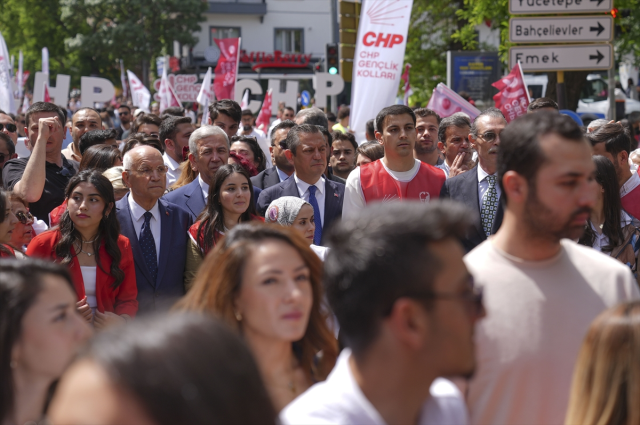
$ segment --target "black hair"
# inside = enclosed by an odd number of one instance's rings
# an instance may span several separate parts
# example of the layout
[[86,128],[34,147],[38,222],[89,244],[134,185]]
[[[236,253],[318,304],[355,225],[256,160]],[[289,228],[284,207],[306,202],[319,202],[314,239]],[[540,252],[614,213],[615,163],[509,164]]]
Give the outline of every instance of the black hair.
[[414,110],[416,117],[420,117],[424,118],[430,116],[432,116],[436,118],[438,124],[441,122],[442,118],[434,111],[430,109],[426,108],[418,108]]
[[302,118],[302,124],[316,125],[328,128],[328,121],[327,116],[321,109],[314,107],[305,109],[299,111],[296,116],[296,119]]
[[190,424],[249,424],[260,423],[276,425],[277,415],[251,352],[242,339],[223,323],[213,317],[188,313],[174,313],[169,315],[155,315],[137,320],[127,327],[108,329],[98,334],[83,355],[101,367],[115,386],[125,389],[132,394],[155,423],[159,425]]
[[4,141],[9,152],[10,157],[11,156],[15,154],[15,146],[13,142],[9,136],[3,132],[0,132],[0,140]]
[[266,158],[264,153],[262,149],[259,145],[256,138],[252,137],[244,136],[232,136],[230,142],[230,146],[235,142],[239,142],[246,143],[250,148],[254,156],[255,161],[258,163],[257,170],[259,172],[264,171],[266,167]]
[[161,118],[154,114],[146,114],[146,113],[138,116],[135,120],[132,125],[131,134],[137,133],[140,126],[146,124],[157,125],[159,128],[162,122]]
[[407,106],[403,105],[391,105],[393,106],[386,107],[381,110],[376,117],[375,121],[376,127],[377,132],[383,133],[384,126],[384,122],[387,116],[396,116],[405,114],[410,115],[413,121],[414,125],[416,124],[416,116],[413,110]]
[[[307,124],[303,124],[292,127],[287,136],[286,141],[286,145],[289,150],[296,156],[296,150],[300,143],[300,134],[317,134],[319,133],[324,135],[324,132],[317,125]],[[326,132],[326,127],[324,127],[324,128]]]
[[350,116],[350,107],[346,106],[341,108],[340,108],[338,112],[337,117],[338,120],[342,120],[342,119]]
[[462,239],[470,224],[469,213],[462,205],[448,201],[434,202],[427,204],[417,201],[407,201],[400,203],[378,203],[361,211],[357,218],[343,219],[329,231],[329,244],[330,250],[325,262],[324,282],[329,303],[340,324],[341,335],[357,357],[373,343],[379,332],[381,321],[391,312],[393,305],[398,298],[425,295],[433,292],[433,285],[442,267],[439,258],[428,244],[450,238]]
[[238,103],[232,100],[228,99],[224,99],[216,101],[209,106],[209,115],[212,121],[216,119],[220,113],[224,114],[231,118],[234,122],[239,123],[241,120],[242,111]]
[[191,124],[191,118],[183,116],[169,116],[162,121],[159,128],[159,137],[163,144],[166,139],[173,139],[177,132],[179,124]]
[[95,170],[103,172],[114,166],[114,165],[119,158],[122,162],[122,155],[118,149],[111,145],[100,144],[92,146],[83,153],[78,171],[91,170]]
[[115,129],[107,129],[105,130],[95,130],[89,131],[83,134],[80,139],[78,147],[81,155],[85,154],[84,153],[89,147],[101,144],[105,144],[106,141],[110,139],[117,139],[117,133]]
[[331,134],[333,141],[333,142],[338,141],[344,141],[349,142],[353,145],[354,149],[354,151],[358,149],[358,145],[356,141],[355,136],[351,133],[343,133],[339,131],[336,131]]
[[478,137],[477,130],[477,122],[480,117],[488,116],[494,118],[499,118],[505,121],[506,124],[506,119],[503,114],[499,109],[494,107],[490,107],[482,111],[473,121],[470,128],[470,134],[473,135],[474,139]]
[[253,112],[249,109],[245,109],[241,111],[241,116],[252,116],[253,118]]
[[235,163],[221,166],[216,172],[210,185],[207,205],[205,209],[198,218],[200,222],[197,232],[197,240],[202,241],[203,246],[199,247],[206,253],[210,251],[216,244],[218,240],[218,234],[224,233],[224,212],[220,200],[220,191],[225,180],[234,173],[242,174],[247,180],[251,195],[250,200],[250,204],[246,211],[240,216],[239,223],[251,221],[253,216],[257,215],[253,193],[253,187],[249,173],[239,164]]
[[497,159],[497,177],[503,196],[507,198],[502,181],[505,174],[509,171],[514,171],[525,178],[530,185],[534,184],[536,175],[540,167],[545,163],[547,159],[540,145],[540,138],[549,134],[556,134],[570,141],[578,143],[586,143],[582,130],[570,117],[549,111],[541,111],[534,114],[526,114],[511,122],[502,132],[500,136],[501,143]]
[[[57,276],[67,283],[71,291],[75,292],[68,268],[49,262],[29,258],[20,260],[3,259],[0,263],[0,422],[7,423],[9,416],[13,414],[15,399],[15,384],[11,366],[13,349],[22,334],[22,324],[24,316],[34,303],[42,290],[43,278],[47,275]],[[1,212],[4,214],[4,207]]]
[[282,129],[290,129],[296,126],[295,122],[294,122],[290,120],[284,120],[277,124],[271,131],[270,135],[271,145],[274,146],[275,133],[279,130]]
[[179,117],[184,117],[185,110],[183,107],[179,106],[175,106],[173,107],[169,107],[163,110],[163,116],[167,116],[165,115]]
[[25,118],[26,126],[29,127],[30,123],[30,119],[33,114],[40,113],[46,113],[51,112],[56,113],[60,121],[62,126],[64,126],[66,122],[66,110],[63,111],[63,109],[52,103],[46,102],[35,102],[27,110]]
[[376,141],[370,141],[365,143],[364,143],[358,147],[356,153],[364,156],[368,158],[372,161],[375,161],[384,157],[384,146]]
[[333,122],[337,121],[337,118],[335,113],[331,112],[327,112],[326,115],[328,121],[332,121]]
[[533,101],[529,104],[527,108],[527,112],[532,112],[542,108],[552,108],[558,111],[559,109],[558,105],[553,99],[545,97],[541,97],[543,98],[538,98]]
[[375,125],[374,127],[375,120],[373,119],[371,119],[366,122],[366,132],[367,138],[375,139]]
[[[604,223],[602,229],[603,234],[609,239],[609,244],[602,248],[602,252],[610,252],[614,249],[622,244],[624,240],[621,224],[621,213],[622,209],[618,181],[615,168],[610,160],[604,156],[596,155],[592,157],[596,167],[596,174],[595,178],[597,182],[603,189],[603,201]],[[581,244],[592,247],[596,237],[596,233],[591,229],[590,219],[585,228],[585,231],[578,242]]]
[[[114,281],[112,288],[117,288],[125,278],[124,273],[120,267],[120,262],[122,254],[118,245],[118,238],[120,234],[120,226],[116,215],[114,190],[110,180],[103,176],[101,171],[93,170],[83,170],[71,178],[66,188],[65,197],[69,201],[76,186],[85,182],[94,186],[105,203],[105,207],[102,213],[103,215],[99,225],[98,234],[93,244],[93,248],[96,262],[104,273],[113,277]],[[60,219],[59,228],[61,238],[54,248],[56,256],[61,260],[61,264],[67,265],[73,260],[72,248],[75,242],[82,243],[82,237],[76,229],[67,209]],[[110,271],[103,270],[99,256],[99,249],[104,240],[106,251],[112,260]],[[112,210],[106,215],[110,206]]]
[[454,114],[441,120],[439,125],[438,132],[438,140],[444,144],[446,144],[446,132],[447,128],[452,127],[462,128],[467,127],[471,128],[471,122],[469,118],[466,114],[462,113],[454,113]]
[[606,152],[610,153],[615,157],[619,153],[625,151],[629,156],[631,152],[631,139],[628,129],[620,124],[614,123],[609,123],[601,126],[591,133],[587,134],[587,139],[590,141],[592,146],[600,143],[604,143]]
[[127,105],[126,104],[122,104],[118,106],[118,109],[123,108],[129,109],[127,110],[130,112],[131,112],[131,108]]

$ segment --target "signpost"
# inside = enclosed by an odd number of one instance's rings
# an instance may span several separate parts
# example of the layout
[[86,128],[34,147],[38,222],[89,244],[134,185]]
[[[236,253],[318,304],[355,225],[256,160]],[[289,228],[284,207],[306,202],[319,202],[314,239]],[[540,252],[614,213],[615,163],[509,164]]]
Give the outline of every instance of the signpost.
[[523,69],[529,72],[565,71],[574,70],[606,70],[612,67],[613,63],[613,48],[611,44],[570,45],[521,46],[510,48],[509,63],[511,68],[516,64],[518,60],[522,63]]
[[510,0],[509,5],[509,11],[511,15],[526,14],[573,14],[580,13],[609,12],[613,7],[613,0]]
[[510,41],[514,43],[555,43],[576,42],[580,43],[589,42],[608,42],[613,40],[614,31],[613,18],[609,16],[585,16],[583,17],[559,17],[555,18],[545,17],[519,17],[510,19]]

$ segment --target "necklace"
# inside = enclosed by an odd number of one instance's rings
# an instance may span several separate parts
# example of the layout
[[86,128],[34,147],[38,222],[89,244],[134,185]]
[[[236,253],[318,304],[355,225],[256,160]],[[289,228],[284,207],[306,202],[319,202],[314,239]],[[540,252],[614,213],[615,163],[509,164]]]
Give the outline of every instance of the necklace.
[[83,244],[86,244],[95,242],[97,240],[97,236],[96,238],[93,239],[95,240],[87,241],[82,241]]

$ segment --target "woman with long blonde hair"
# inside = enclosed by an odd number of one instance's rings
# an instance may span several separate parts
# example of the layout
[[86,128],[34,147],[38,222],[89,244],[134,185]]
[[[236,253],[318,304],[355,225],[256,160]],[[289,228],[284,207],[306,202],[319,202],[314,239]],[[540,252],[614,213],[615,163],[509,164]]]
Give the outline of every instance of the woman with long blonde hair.
[[255,357],[269,393],[278,412],[314,383],[325,379],[335,364],[337,353],[337,343],[328,325],[328,308],[324,306],[322,283],[322,262],[299,233],[295,229],[255,222],[239,224],[226,234],[205,259],[196,276],[194,285],[177,307],[181,310],[214,313],[244,336]]
[[580,351],[574,373],[565,425],[640,425],[640,300],[619,305],[606,310],[597,317],[591,324]]

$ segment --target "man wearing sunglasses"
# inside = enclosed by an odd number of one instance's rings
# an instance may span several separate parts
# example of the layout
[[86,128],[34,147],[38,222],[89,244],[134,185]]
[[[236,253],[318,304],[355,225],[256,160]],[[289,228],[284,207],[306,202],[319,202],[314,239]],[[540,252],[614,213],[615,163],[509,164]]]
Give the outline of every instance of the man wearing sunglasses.
[[324,281],[327,298],[340,326],[340,336],[346,347],[341,353],[333,370],[326,380],[313,386],[284,409],[279,417],[283,424],[331,423],[336,424],[467,424],[467,415],[463,396],[453,383],[440,377],[456,376],[469,377],[475,372],[474,327],[485,316],[481,292],[477,291],[463,261],[463,246],[457,241],[469,224],[467,209],[450,202],[423,203],[414,200],[400,203],[378,203],[362,210],[358,216],[339,222],[329,234],[330,251],[326,259]]
[[124,104],[123,104],[118,107],[118,112],[121,125],[116,129],[117,133],[117,140],[123,140],[128,136],[130,132],[132,119],[132,115],[130,107]]
[[449,198],[467,205],[472,212],[474,225],[469,231],[463,241],[466,251],[470,251],[485,240],[490,235],[495,233],[501,225],[503,216],[503,209],[501,201],[501,191],[496,178],[497,154],[500,143],[500,134],[507,123],[502,113],[496,108],[489,108],[476,117],[471,127],[468,139],[471,146],[478,154],[479,163],[468,172],[463,173],[446,180],[440,193],[440,198]]
[[9,136],[15,147],[17,143],[18,135],[17,130],[17,126],[13,118],[4,111],[0,110],[0,131]]

